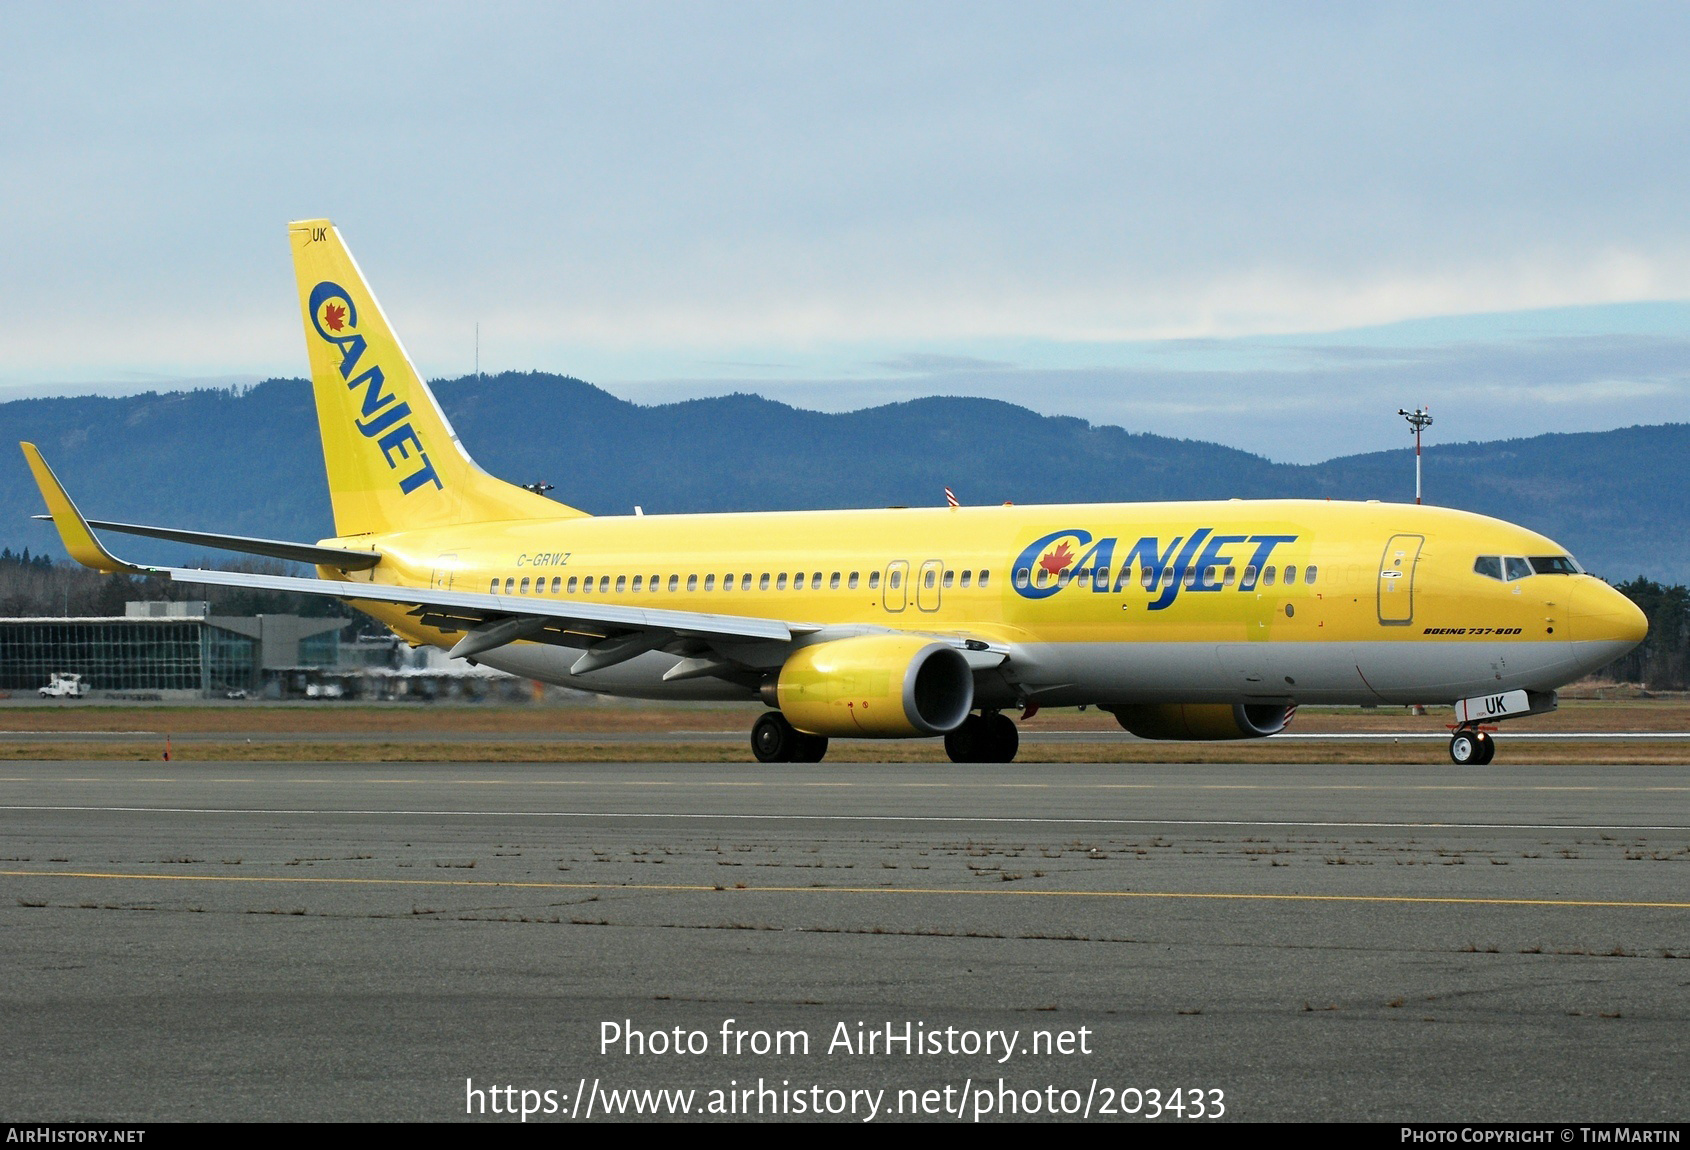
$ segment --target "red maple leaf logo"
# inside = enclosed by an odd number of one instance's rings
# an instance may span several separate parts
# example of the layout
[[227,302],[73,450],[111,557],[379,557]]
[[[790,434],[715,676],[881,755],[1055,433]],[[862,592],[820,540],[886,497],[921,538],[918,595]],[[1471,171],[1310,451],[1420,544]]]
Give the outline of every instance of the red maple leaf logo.
[[1039,560],[1039,567],[1054,576],[1058,576],[1067,567],[1076,560],[1066,540],[1053,551]]
[[324,322],[331,331],[338,332],[342,330],[347,309],[341,305],[330,303],[324,308]]

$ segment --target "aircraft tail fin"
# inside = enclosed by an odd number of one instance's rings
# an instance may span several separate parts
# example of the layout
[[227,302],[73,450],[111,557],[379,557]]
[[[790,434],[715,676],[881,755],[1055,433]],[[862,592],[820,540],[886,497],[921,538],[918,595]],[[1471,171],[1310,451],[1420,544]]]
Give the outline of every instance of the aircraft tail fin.
[[336,532],[341,537],[474,522],[578,516],[586,514],[485,473],[468,455],[426,384],[422,381],[331,221],[318,219],[290,223],[289,229]]

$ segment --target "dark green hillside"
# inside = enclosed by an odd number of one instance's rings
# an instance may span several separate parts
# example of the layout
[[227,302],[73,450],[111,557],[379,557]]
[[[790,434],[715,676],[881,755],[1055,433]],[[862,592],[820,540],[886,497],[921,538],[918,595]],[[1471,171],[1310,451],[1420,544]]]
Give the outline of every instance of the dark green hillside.
[[[438,382],[437,395],[467,448],[488,471],[516,482],[548,481],[555,497],[594,513],[665,512],[939,504],[947,484],[967,503],[1025,503],[1280,496],[1405,499],[1413,492],[1409,449],[1340,458],[1312,466],[1282,465],[1220,445],[1135,433],[983,399],[930,398],[843,414],[818,414],[746,394],[642,408],[567,376],[514,374]],[[35,439],[89,515],[310,540],[332,533],[309,385],[300,380],[273,380],[240,393],[212,390],[115,398],[32,399],[0,404],[0,444]],[[1680,462],[1690,450],[1690,425],[1428,447],[1425,484],[1431,501],[1491,514],[1545,531],[1608,577],[1690,582],[1690,477]],[[0,447],[0,505],[14,510],[0,522],[0,547],[60,550],[50,528],[27,519],[41,507],[20,454]],[[181,550],[117,536],[114,547],[141,560],[181,559]]]

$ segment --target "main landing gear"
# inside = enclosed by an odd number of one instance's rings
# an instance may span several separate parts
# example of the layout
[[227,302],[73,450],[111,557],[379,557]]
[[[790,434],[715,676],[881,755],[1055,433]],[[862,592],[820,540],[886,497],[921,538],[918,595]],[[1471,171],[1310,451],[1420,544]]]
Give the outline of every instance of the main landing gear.
[[796,730],[779,710],[764,713],[754,724],[751,734],[751,744],[754,755],[759,762],[821,762],[827,752],[829,741],[826,737],[807,734]]
[[1454,732],[1449,747],[1449,753],[1453,762],[1459,765],[1483,766],[1491,763],[1495,753],[1495,743],[1488,733],[1476,727],[1464,726]]
[[997,711],[987,711],[978,715],[970,714],[960,726],[945,736],[945,746],[948,757],[955,763],[1005,763],[1013,761],[1018,751],[1019,739],[1017,727],[1011,719]]

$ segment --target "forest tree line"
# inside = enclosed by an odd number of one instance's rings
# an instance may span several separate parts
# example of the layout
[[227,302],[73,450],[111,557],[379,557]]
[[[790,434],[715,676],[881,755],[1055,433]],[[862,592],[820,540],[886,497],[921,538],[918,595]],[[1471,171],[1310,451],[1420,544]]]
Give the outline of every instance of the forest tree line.
[[[75,617],[122,617],[130,601],[206,601],[213,615],[252,616],[262,614],[291,614],[310,617],[339,617],[368,623],[358,631],[384,634],[386,629],[339,601],[328,597],[180,583],[161,576],[107,576],[71,561],[55,561],[48,554],[14,553],[9,548],[0,550],[0,618]],[[259,558],[199,564],[221,570],[270,575],[310,574],[289,563]]]

